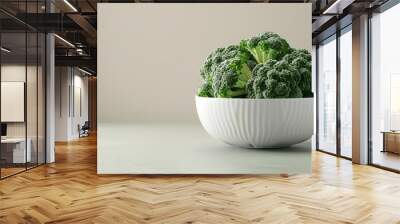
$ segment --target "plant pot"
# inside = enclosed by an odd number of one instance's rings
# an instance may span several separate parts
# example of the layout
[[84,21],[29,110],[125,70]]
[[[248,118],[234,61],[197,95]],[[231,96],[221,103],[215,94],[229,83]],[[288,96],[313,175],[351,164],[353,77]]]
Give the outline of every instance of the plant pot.
[[201,123],[205,130],[213,137],[229,144],[246,148],[272,148],[287,147],[304,141],[310,139],[313,133],[313,98],[300,98],[266,99],[224,98],[214,98],[200,97],[196,96],[196,106],[198,115]]

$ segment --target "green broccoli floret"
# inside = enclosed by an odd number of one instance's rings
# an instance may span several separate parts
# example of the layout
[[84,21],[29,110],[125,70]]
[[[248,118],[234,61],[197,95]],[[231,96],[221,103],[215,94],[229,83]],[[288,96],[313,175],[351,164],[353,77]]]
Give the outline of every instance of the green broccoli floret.
[[248,62],[249,66],[255,67],[255,63],[253,60],[249,60],[251,56],[250,53],[241,49],[236,45],[231,45],[225,48],[218,48],[208,56],[201,69],[200,72],[203,82],[202,86],[199,88],[198,93],[199,96],[215,97],[213,91],[210,91],[215,73],[216,68],[223,62],[229,59],[237,58],[244,62]]
[[311,66],[311,55],[307,50],[303,49],[293,49],[290,54],[285,55],[283,59],[284,60],[285,60],[295,68],[299,73],[301,77],[299,84],[299,86],[302,92],[303,97],[313,97],[312,88]]
[[302,97],[302,92],[298,85],[300,80],[300,76],[297,70],[286,61],[269,60],[266,63],[257,65],[253,70],[253,76],[249,81],[247,85],[247,92],[249,98],[298,98]]
[[203,97],[213,97],[211,82],[203,82],[203,83],[198,90],[198,91],[197,95]]
[[245,60],[242,60],[239,56],[234,58],[228,59],[222,62],[215,70],[212,82],[213,96],[216,97],[227,98],[242,97],[246,97],[246,86],[248,81],[251,77],[251,71],[247,64]]
[[254,37],[244,40],[240,41],[240,47],[246,50],[251,53],[251,54],[258,63],[264,63],[272,59],[276,60],[280,60],[285,54],[289,53],[290,47],[286,40],[282,38],[277,34],[271,32],[267,32]]
[[203,80],[208,80],[210,79],[215,68],[221,63],[225,60],[236,57],[239,57],[243,59],[243,60],[247,60],[249,58],[249,54],[246,52],[240,49],[239,46],[235,45],[231,45],[225,48],[218,48],[208,56],[202,67],[200,71],[201,75],[203,78]]
[[200,71],[200,74],[204,81],[207,82],[212,80],[212,74],[215,67],[216,66],[223,61],[222,57],[223,53],[225,50],[225,48],[218,48],[208,56],[202,67]]

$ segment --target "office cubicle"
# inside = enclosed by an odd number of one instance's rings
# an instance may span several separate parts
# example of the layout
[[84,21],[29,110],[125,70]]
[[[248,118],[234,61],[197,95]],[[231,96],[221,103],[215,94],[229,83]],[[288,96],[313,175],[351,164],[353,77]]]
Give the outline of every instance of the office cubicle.
[[[1,132],[0,157],[0,178],[2,179],[24,171],[37,166],[45,162],[45,59],[46,55],[45,50],[45,34],[23,22],[17,20],[10,15],[3,11],[0,11],[0,44],[1,48],[0,65],[0,110]],[[26,2],[22,1],[16,5],[22,14],[26,12],[31,13],[37,13],[42,10],[43,1]],[[2,7],[6,3],[0,3]]]

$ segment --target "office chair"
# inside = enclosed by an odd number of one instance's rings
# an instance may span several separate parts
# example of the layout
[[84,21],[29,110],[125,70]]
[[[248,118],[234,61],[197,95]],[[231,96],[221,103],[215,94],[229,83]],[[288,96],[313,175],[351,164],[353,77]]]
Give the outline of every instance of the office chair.
[[82,137],[87,137],[89,134],[90,124],[89,126],[89,121],[85,121],[85,122],[80,128],[78,125],[79,131],[79,138]]

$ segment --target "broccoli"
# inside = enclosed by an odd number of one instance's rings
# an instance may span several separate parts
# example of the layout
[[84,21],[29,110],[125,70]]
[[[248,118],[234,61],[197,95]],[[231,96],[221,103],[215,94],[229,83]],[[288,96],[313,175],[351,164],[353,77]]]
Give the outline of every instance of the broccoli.
[[253,70],[253,76],[249,81],[247,85],[247,92],[249,98],[297,98],[302,97],[302,92],[298,85],[300,80],[300,75],[298,71],[286,61],[269,60],[266,63],[257,65]]
[[212,74],[215,67],[217,65],[223,61],[223,59],[221,56],[225,50],[225,48],[219,48],[217,49],[209,55],[204,63],[202,69],[201,67],[200,74],[201,76],[205,82],[210,82],[212,78]]
[[293,66],[300,74],[301,78],[299,84],[299,86],[302,92],[303,97],[311,97],[313,96],[311,83],[312,82],[311,71],[311,55],[307,50],[303,49],[293,49],[290,53],[284,56],[283,60],[285,60]]
[[231,58],[238,57],[242,58],[244,60],[248,60],[249,56],[248,52],[243,51],[236,45],[231,45],[225,48],[218,48],[208,56],[203,66],[200,71],[201,75],[203,78],[203,80],[209,80],[212,76],[212,74],[215,68],[221,63],[226,60]]
[[218,48],[208,56],[203,66],[200,71],[201,76],[204,82],[198,91],[198,95],[201,96],[213,97],[214,95],[213,91],[211,91],[212,82],[215,75],[216,69],[220,64],[229,59],[237,58],[244,62],[247,62],[249,67],[252,68],[256,65],[255,61],[250,60],[250,53],[241,49],[236,45],[231,45],[225,48]]
[[246,86],[248,81],[251,77],[251,71],[250,69],[244,60],[238,57],[228,59],[219,64],[215,71],[212,82],[212,88],[214,97],[228,98],[241,97],[246,97]]
[[241,41],[239,45],[231,45],[227,47],[217,49],[209,55],[200,71],[203,82],[201,86],[198,90],[198,96],[207,97],[213,97],[232,98],[236,97],[253,98],[291,98],[312,97],[311,84],[311,55],[307,50],[301,49],[292,49],[286,41],[277,34],[270,32],[266,32],[254,37]]
[[211,82],[204,82],[200,87],[198,90],[198,96],[205,97],[213,97]]
[[271,59],[279,60],[286,54],[290,52],[290,47],[286,40],[282,38],[277,34],[269,32],[267,32],[254,37],[244,40],[240,41],[240,48],[246,50],[251,53],[251,54],[258,63],[264,63]]

